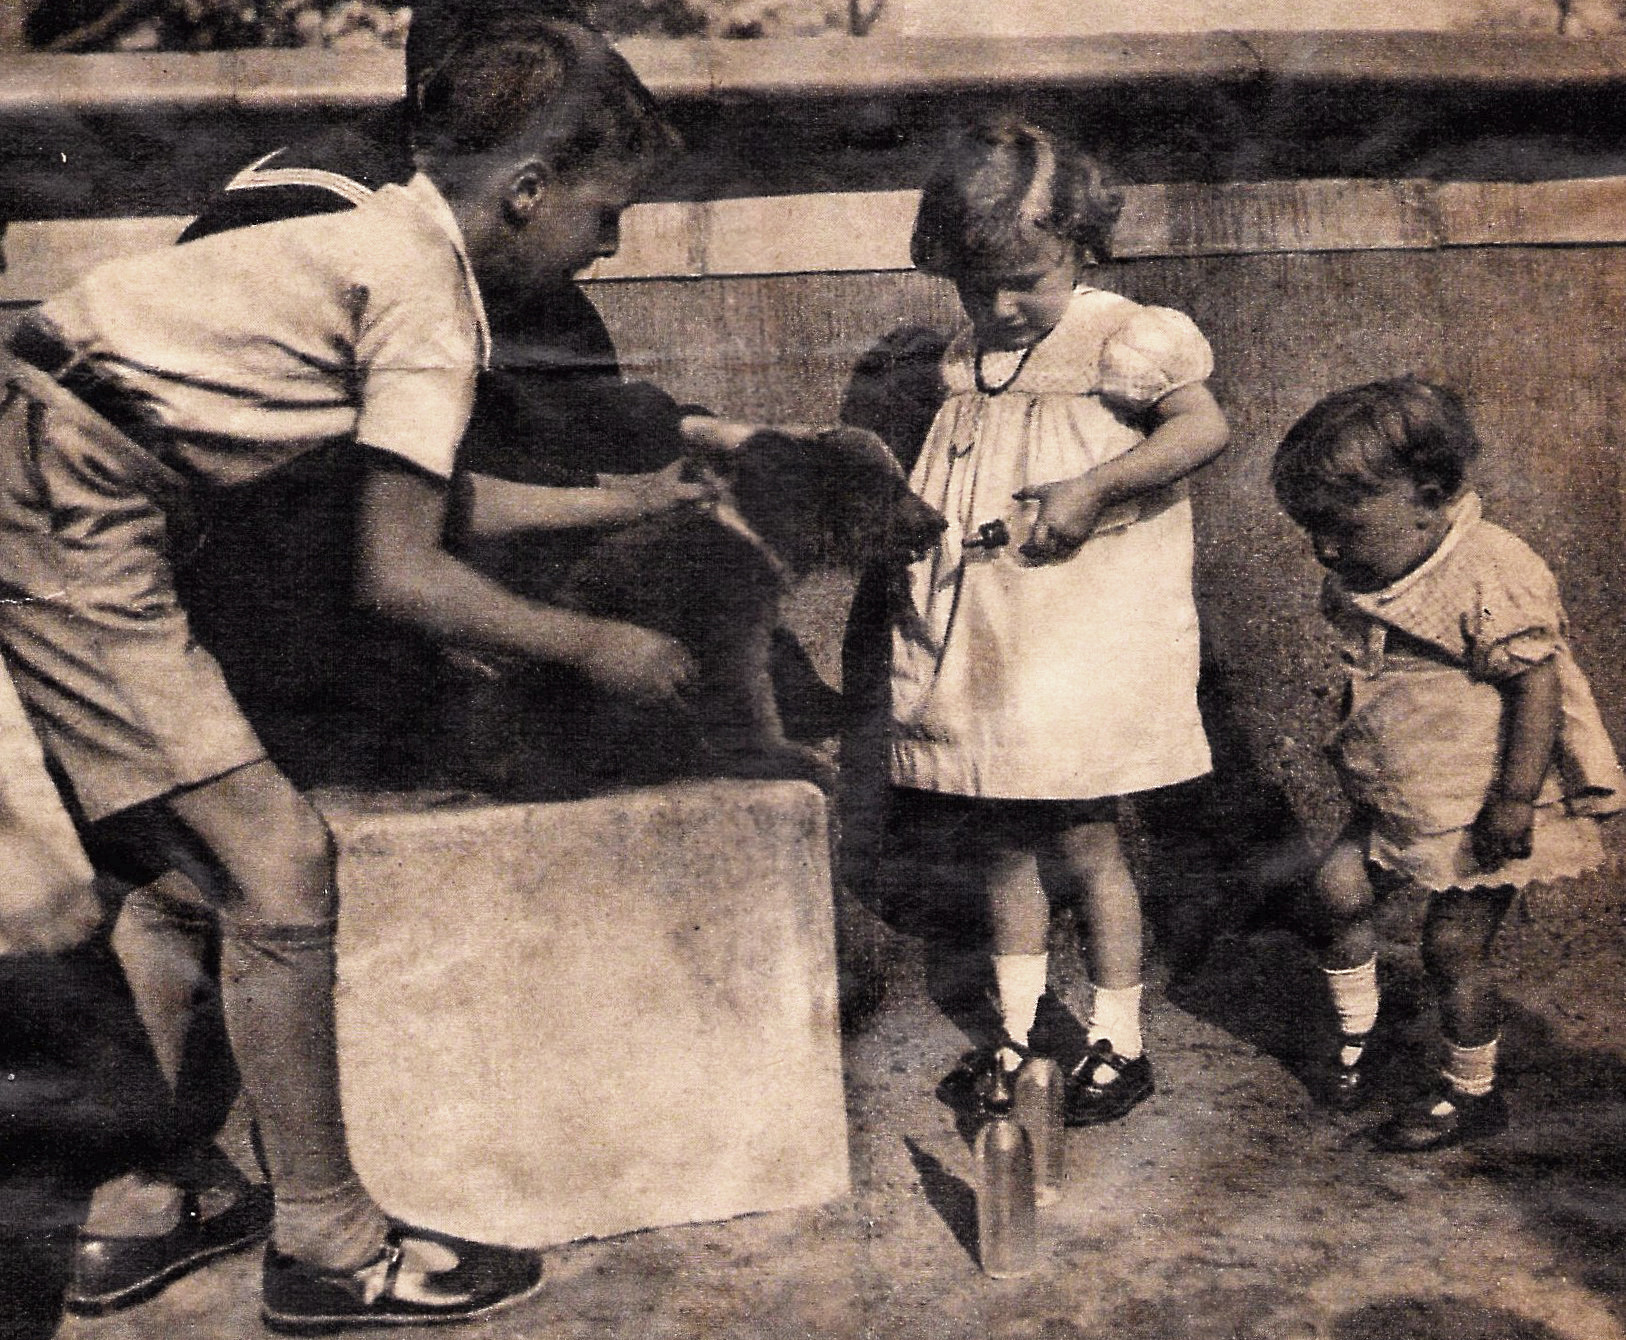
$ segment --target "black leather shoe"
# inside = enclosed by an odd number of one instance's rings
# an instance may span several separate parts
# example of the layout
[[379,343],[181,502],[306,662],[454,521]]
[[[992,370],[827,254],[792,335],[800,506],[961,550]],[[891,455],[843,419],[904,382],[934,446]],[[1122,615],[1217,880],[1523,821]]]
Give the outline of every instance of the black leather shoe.
[[[1363,1105],[1370,1095],[1362,1069],[1371,1035],[1367,1034],[1341,1034],[1327,1070],[1324,1100],[1327,1106],[1337,1112],[1353,1112]],[[1344,1062],[1342,1053],[1350,1049],[1359,1049],[1360,1053],[1353,1062]]]
[[374,1261],[356,1271],[336,1271],[320,1268],[268,1248],[264,1262],[262,1318],[270,1329],[285,1333],[316,1334],[366,1326],[435,1324],[461,1321],[488,1315],[539,1291],[543,1266],[538,1252],[484,1244],[392,1221],[384,1250]]
[[[979,1120],[1010,1113],[1014,1102],[1013,1087],[1016,1073],[1031,1054],[1029,1049],[1006,1038],[996,1046],[974,1050],[965,1054],[940,1084],[939,1091],[943,1099],[958,1110],[968,1111]],[[1006,1068],[999,1054],[1007,1049],[1020,1058],[1017,1068]]]
[[196,1195],[188,1193],[178,1225],[165,1235],[137,1237],[100,1236],[81,1232],[75,1248],[66,1305],[71,1312],[84,1315],[101,1315],[130,1307],[157,1294],[171,1283],[216,1258],[248,1248],[269,1235],[273,1212],[271,1189],[263,1184],[246,1185],[231,1206],[205,1219],[199,1216]]
[[[1131,1059],[1120,1056],[1107,1039],[1095,1043],[1069,1074],[1066,1087],[1065,1125],[1086,1126],[1113,1121],[1123,1116],[1154,1093],[1155,1085],[1151,1063],[1146,1055]],[[1105,1081],[1096,1079],[1096,1072],[1103,1064],[1113,1073]]]
[[1499,1133],[1508,1127],[1508,1112],[1502,1095],[1496,1089],[1481,1097],[1469,1096],[1447,1087],[1427,1096],[1402,1111],[1372,1133],[1373,1144],[1387,1152],[1421,1153],[1446,1148]]

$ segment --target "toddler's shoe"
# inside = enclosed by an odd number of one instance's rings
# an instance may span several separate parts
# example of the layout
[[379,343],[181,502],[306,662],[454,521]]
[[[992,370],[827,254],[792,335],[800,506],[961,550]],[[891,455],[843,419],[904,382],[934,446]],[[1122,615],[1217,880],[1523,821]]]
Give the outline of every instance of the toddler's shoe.
[[284,1333],[317,1334],[359,1327],[392,1325],[401,1326],[456,1322],[488,1315],[534,1294],[541,1286],[542,1262],[537,1252],[474,1242],[392,1221],[383,1251],[374,1261],[354,1271],[325,1270],[268,1248],[263,1269],[263,1319],[270,1329]]
[[[1371,1033],[1359,1034],[1340,1034],[1337,1045],[1331,1056],[1325,1077],[1323,1099],[1326,1106],[1335,1111],[1345,1113],[1354,1111],[1363,1105],[1370,1095],[1367,1079],[1363,1069]],[[1356,1053],[1354,1060],[1345,1060],[1351,1051]]]
[[[1065,1122],[1069,1126],[1088,1126],[1117,1120],[1153,1094],[1155,1086],[1150,1058],[1144,1054],[1132,1059],[1123,1057],[1114,1050],[1109,1039],[1096,1042],[1069,1074],[1066,1086]],[[1105,1079],[1097,1076],[1103,1066],[1111,1073]]]
[[1443,1087],[1403,1110],[1375,1130],[1372,1135],[1373,1144],[1387,1152],[1424,1152],[1451,1147],[1470,1140],[1487,1137],[1505,1130],[1508,1124],[1508,1112],[1502,1094],[1496,1089],[1481,1097],[1466,1095],[1448,1086]]

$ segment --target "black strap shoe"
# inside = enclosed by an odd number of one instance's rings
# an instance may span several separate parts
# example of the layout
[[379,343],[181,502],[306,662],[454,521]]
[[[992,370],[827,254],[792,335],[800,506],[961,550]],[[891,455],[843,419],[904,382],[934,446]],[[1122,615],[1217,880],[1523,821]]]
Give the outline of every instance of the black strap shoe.
[[1419,1153],[1443,1149],[1499,1133],[1507,1128],[1509,1117],[1504,1097],[1495,1089],[1483,1096],[1466,1095],[1448,1086],[1443,1086],[1399,1113],[1372,1132],[1372,1140],[1378,1149],[1388,1152]]
[[267,1248],[263,1276],[263,1321],[275,1332],[313,1334],[367,1326],[433,1324],[484,1317],[536,1293],[541,1287],[542,1260],[536,1251],[484,1244],[392,1221],[383,1252],[370,1263],[354,1271],[327,1270]]
[[[1065,1123],[1069,1126],[1088,1126],[1117,1120],[1153,1094],[1155,1087],[1150,1059],[1145,1055],[1131,1059],[1117,1053],[1108,1039],[1096,1042],[1069,1074],[1066,1087]],[[1104,1066],[1110,1071],[1110,1078],[1097,1079],[1097,1071]]]
[[[1353,1112],[1363,1105],[1369,1096],[1369,1090],[1362,1067],[1371,1035],[1365,1034],[1341,1034],[1329,1065],[1325,1083],[1324,1101],[1328,1107],[1337,1112]],[[1344,1057],[1349,1050],[1356,1052],[1354,1059],[1346,1061]]]
[[245,1185],[236,1199],[218,1214],[201,1218],[196,1193],[187,1193],[178,1225],[165,1235],[135,1237],[104,1236],[81,1232],[75,1247],[66,1307],[80,1315],[103,1315],[138,1304],[217,1257],[243,1250],[267,1238],[272,1225],[273,1207],[270,1188],[264,1184]]

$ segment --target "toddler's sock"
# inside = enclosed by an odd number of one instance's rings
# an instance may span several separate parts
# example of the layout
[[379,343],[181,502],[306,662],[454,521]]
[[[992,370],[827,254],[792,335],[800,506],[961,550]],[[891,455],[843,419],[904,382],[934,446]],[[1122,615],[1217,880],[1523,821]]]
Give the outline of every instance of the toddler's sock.
[[[992,957],[1001,1023],[1007,1038],[1025,1048],[1028,1044],[1039,1001],[1046,987],[1048,964],[1048,954],[997,954]],[[1007,1070],[1015,1069],[1021,1058],[1008,1048],[1002,1048],[1000,1060]]]
[[1142,1055],[1143,1045],[1140,1014],[1143,985],[1137,984],[1131,987],[1115,988],[1095,987],[1087,1030],[1088,1042],[1093,1043],[1105,1039],[1110,1041],[1114,1050],[1125,1059],[1134,1059]]
[[1494,1086],[1496,1061],[1499,1037],[1485,1044],[1473,1047],[1460,1046],[1450,1039],[1446,1039],[1447,1056],[1443,1069],[1443,1077],[1452,1090],[1471,1097],[1483,1097],[1491,1093]]
[[[1375,955],[1370,961],[1349,969],[1322,969],[1327,981],[1329,996],[1341,1032],[1346,1040],[1340,1053],[1340,1064],[1353,1067],[1360,1059],[1365,1047],[1364,1039],[1375,1025],[1380,1000],[1377,978],[1377,960]],[[1349,1043],[1348,1038],[1361,1038],[1363,1042]]]

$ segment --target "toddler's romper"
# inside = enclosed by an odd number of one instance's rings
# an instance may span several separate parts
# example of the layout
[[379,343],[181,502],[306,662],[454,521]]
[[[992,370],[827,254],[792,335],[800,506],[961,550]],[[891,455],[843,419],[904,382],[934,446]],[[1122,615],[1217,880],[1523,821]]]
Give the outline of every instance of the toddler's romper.
[[439,479],[449,477],[489,342],[481,301],[453,214],[427,176],[384,187],[343,213],[268,223],[105,264],[27,319],[0,368],[0,643],[44,747],[66,777],[82,818],[95,820],[262,759],[265,751],[234,702],[214,661],[194,640],[176,594],[169,550],[185,541],[186,502],[196,480],[220,488],[254,481],[310,450],[335,442],[362,443]]
[[[917,493],[944,512],[949,526],[933,556],[910,569],[912,607],[893,635],[891,779],[899,786],[953,794],[1022,799],[1084,799],[1128,794],[1201,776],[1212,766],[1196,699],[1200,644],[1192,584],[1193,540],[1189,495],[1183,481],[1107,512],[1083,546],[1062,562],[1032,563],[1017,551],[1031,530],[1036,505],[1012,500],[1023,486],[1071,478],[1135,448],[1145,438],[1149,410],[1173,390],[1208,379],[1213,365],[1208,343],[1188,317],[1169,309],[1143,306],[1107,291],[1080,288],[1057,326],[1021,355],[985,356],[979,391],[975,337],[968,328],[953,339],[941,363],[948,396],[934,421],[910,481]],[[996,518],[1007,521],[1013,541],[1003,549],[966,549],[963,540]]]
[[[1427,889],[1519,885],[1581,874],[1604,859],[1595,818],[1626,808],[1626,781],[1591,693],[1566,641],[1566,620],[1554,578],[1544,562],[1517,537],[1482,518],[1480,499],[1470,492],[1455,505],[1451,526],[1437,550],[1413,572],[1379,592],[1351,593],[1332,575],[1325,583],[1322,601],[1347,669],[1346,710],[1328,748],[1342,783],[1366,828],[1369,860]],[[1497,685],[1549,659],[1556,664],[1561,691],[1561,718],[1552,762],[1537,799],[1532,855],[1484,872],[1472,855],[1471,827],[1501,771],[1504,701]]]

